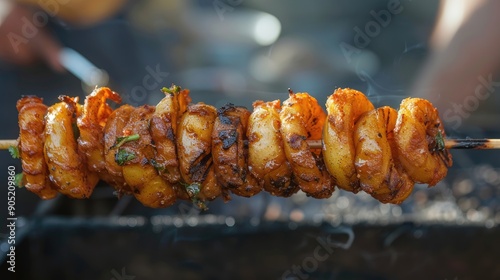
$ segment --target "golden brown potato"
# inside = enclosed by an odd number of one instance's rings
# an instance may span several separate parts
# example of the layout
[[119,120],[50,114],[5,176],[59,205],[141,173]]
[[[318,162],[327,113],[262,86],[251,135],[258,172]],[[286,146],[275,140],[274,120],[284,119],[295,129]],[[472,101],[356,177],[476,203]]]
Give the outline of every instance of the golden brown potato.
[[48,178],[48,172],[47,165],[44,158],[44,133],[45,125],[44,118],[47,111],[47,106],[43,104],[43,99],[32,96],[27,96],[20,99],[17,103],[17,109],[19,113],[19,124],[20,132],[18,142],[18,147],[24,176],[25,186],[28,190],[34,193],[43,199],[49,199],[53,198],[57,195],[57,191],[52,183]]
[[397,157],[397,151],[394,139],[394,130],[397,117],[397,111],[389,107],[385,106],[368,112],[362,115],[355,126],[354,137],[354,141],[356,149],[356,158],[355,163],[357,174],[362,189],[383,203],[401,203],[413,190],[414,182],[406,173],[403,169]]
[[78,146],[79,151],[83,153],[87,160],[87,165],[90,171],[97,173],[100,179],[111,185],[121,185],[123,181],[122,178],[111,174],[107,171],[104,153],[104,128],[112,111],[111,107],[105,101],[109,99],[117,103],[121,103],[121,97],[116,93],[105,87],[101,87],[94,90],[91,94],[86,97],[82,112],[77,121],[79,131]]
[[372,103],[367,99],[363,93],[352,89],[343,89],[339,88],[333,94],[328,97],[326,104],[328,115],[323,132],[323,158],[329,173],[333,176],[338,187],[355,193],[359,191],[359,184],[354,163],[356,153],[353,140],[353,132],[355,123],[363,113],[367,112],[374,109]]
[[132,194],[132,189],[127,185],[123,176],[123,168],[115,162],[115,158],[117,149],[111,149],[116,143],[117,138],[123,136],[123,130],[129,119],[131,114],[134,109],[131,105],[122,105],[111,113],[103,130],[103,140],[104,144],[103,151],[105,163],[105,168],[108,174],[114,177],[114,182],[110,184],[117,190],[119,198],[124,194]]
[[248,165],[250,173],[252,173],[254,177],[258,179],[265,190],[275,196],[279,196],[288,197],[295,193],[299,190],[298,184],[292,179],[293,173],[290,165],[286,158],[283,146],[283,142],[280,131],[281,123],[279,115],[280,105],[280,100],[269,102],[258,101],[253,103],[254,108],[252,113],[249,118],[247,131],[248,139]]
[[[380,194],[382,195],[375,194],[372,196],[381,202],[385,203],[400,204],[410,195],[413,190],[415,183],[409,176],[405,171],[399,160],[395,159],[394,166],[391,171],[391,176],[389,180],[388,187],[392,190],[390,194]],[[395,151],[395,148],[392,149]]]
[[[370,194],[377,194],[388,193],[390,190],[386,188],[383,184],[389,179],[392,160],[391,148],[387,139],[386,122],[391,120],[395,121],[397,117],[397,112],[386,111],[380,108],[367,112],[360,117],[354,127],[354,134],[353,138],[356,150],[354,163],[360,183],[361,188],[366,192]],[[390,114],[384,115],[385,112]]]
[[315,99],[307,93],[299,93],[295,94],[290,91],[290,95],[288,99],[284,101],[280,114],[281,126],[281,134],[284,141],[284,148],[286,157],[290,163],[295,177],[299,185],[300,189],[308,195],[317,198],[323,198],[330,197],[334,190],[334,186],[330,174],[327,172],[320,154],[321,150],[317,149],[317,151],[311,150],[306,140],[317,140],[321,139],[323,126],[325,121],[326,115]]
[[248,153],[248,149],[245,144],[246,138],[246,134],[250,113],[246,108],[234,106],[233,104],[227,104],[218,110],[217,115],[212,132],[212,155],[217,181],[225,191],[229,190],[233,193],[240,196],[250,197],[260,192],[262,188],[255,178],[248,171],[247,161]]
[[151,122],[150,132],[156,148],[156,153],[154,161],[161,176],[171,183],[177,183],[180,178],[178,158],[176,148],[176,144],[177,124],[180,117],[187,109],[187,105],[190,101],[189,90],[181,90],[180,87],[173,86],[169,89],[162,89],[165,96],[156,106]]
[[413,190],[415,182],[407,173],[400,162],[396,143],[394,130],[395,128],[397,117],[395,117],[397,111],[388,107],[382,107],[384,118],[387,118],[386,123],[387,139],[391,148],[392,160],[392,167],[389,180],[387,185],[391,192],[389,196],[386,194],[378,195],[374,195],[375,198],[382,202],[387,203],[400,204],[410,195]]
[[451,155],[444,147],[445,132],[437,111],[429,101],[418,98],[406,98],[401,102],[395,129],[395,139],[401,163],[406,171],[415,181],[433,186],[446,176],[448,167],[452,166],[452,159]]
[[177,132],[177,148],[179,160],[179,168],[183,183],[188,190],[191,198],[196,201],[201,201],[212,200],[221,195],[221,188],[217,183],[214,170],[211,151],[212,141],[212,133],[213,127],[217,113],[216,109],[212,106],[201,103],[189,105],[187,110],[182,116],[180,120]]
[[78,146],[76,138],[77,131],[73,131],[76,124],[75,117],[78,109],[76,101],[66,96],[60,96],[60,102],[48,108],[46,119],[44,151],[45,159],[50,173],[49,178],[56,186],[59,192],[74,198],[89,198],[92,192],[99,179],[96,173],[90,172],[87,168],[86,159],[84,155],[78,151]]
[[[156,169],[150,162],[154,157],[155,152],[149,130],[150,120],[154,112],[155,107],[144,105],[133,110],[127,123],[124,128],[122,137],[127,137],[118,139],[117,144],[111,149],[116,149],[115,160],[117,164],[123,166],[122,170],[125,181],[131,188],[134,195],[143,205],[154,208],[159,208],[171,206],[176,200],[176,194],[175,187],[163,179],[158,173]],[[129,139],[123,142],[119,140]]]

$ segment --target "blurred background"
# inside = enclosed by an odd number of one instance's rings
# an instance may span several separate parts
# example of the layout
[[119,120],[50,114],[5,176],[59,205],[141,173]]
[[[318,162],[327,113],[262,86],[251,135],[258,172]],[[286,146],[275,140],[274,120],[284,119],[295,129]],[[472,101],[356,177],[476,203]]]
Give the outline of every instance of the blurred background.
[[[18,136],[16,101],[23,95],[40,95],[48,105],[54,104],[60,94],[84,98],[96,84],[109,86],[121,94],[125,102],[133,105],[156,104],[162,97],[160,89],[173,83],[191,90],[191,99],[220,107],[228,102],[251,108],[254,100],[286,100],[289,87],[296,92],[310,92],[322,105],[336,87],[352,87],[365,93],[376,107],[386,105],[397,108],[404,97],[419,96],[431,100],[441,113],[449,138],[500,138],[498,98],[500,55],[500,35],[497,31],[499,3],[492,0],[471,1],[351,0],[318,1],[210,0],[136,0],[88,1],[78,0],[14,1],[0,0],[0,87],[2,91],[0,117],[4,122],[0,139],[12,139]],[[110,187],[99,185],[90,199],[80,201],[61,197],[45,202],[22,188],[16,191],[16,274],[8,272],[6,260],[8,228],[1,226],[1,279],[402,279],[478,279],[498,279],[500,272],[497,263],[500,256],[500,171],[499,152],[453,150],[454,164],[446,179],[433,188],[417,184],[413,194],[402,205],[384,205],[364,193],[353,194],[337,190],[330,199],[316,200],[299,193],[287,199],[273,197],[264,192],[248,199],[233,196],[231,202],[213,201],[204,212],[184,201],[166,209],[147,209],[130,196],[118,200]],[[3,151],[0,156],[0,182],[7,187],[7,166],[21,170],[19,162]],[[0,212],[2,222],[7,218],[7,189],[0,190],[5,207]]]

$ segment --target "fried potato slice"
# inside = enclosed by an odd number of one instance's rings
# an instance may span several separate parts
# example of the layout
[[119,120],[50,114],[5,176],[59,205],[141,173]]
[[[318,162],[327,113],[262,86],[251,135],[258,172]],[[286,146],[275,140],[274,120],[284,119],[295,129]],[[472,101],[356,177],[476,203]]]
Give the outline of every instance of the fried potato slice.
[[188,90],[181,90],[180,87],[173,86],[169,89],[165,88],[162,90],[165,96],[156,106],[155,111],[152,117],[151,122],[150,132],[155,145],[156,151],[154,161],[161,176],[171,183],[176,183],[180,180],[179,164],[176,145],[177,124],[181,116],[186,110],[188,105],[191,100]]
[[394,138],[394,132],[397,116],[397,111],[389,107],[385,106],[368,112],[362,115],[355,126],[354,135],[354,141],[356,149],[356,156],[355,163],[357,174],[362,189],[383,203],[392,203],[399,204],[413,191],[414,182],[403,169],[397,157],[397,150]]
[[238,196],[250,197],[260,192],[262,187],[251,173],[248,172],[247,160],[248,154],[248,148],[245,144],[248,124],[248,120],[250,113],[246,108],[232,105],[234,104],[226,104],[217,111],[217,115],[212,132],[212,155],[216,177],[218,182],[225,191],[230,191]]
[[357,193],[360,188],[354,163],[356,153],[353,138],[354,125],[363,113],[373,110],[374,108],[371,102],[367,99],[363,93],[349,88],[343,89],[339,88],[333,94],[328,97],[326,104],[328,115],[323,132],[323,155],[324,161],[329,172],[334,178],[337,186],[345,190]]
[[334,190],[334,186],[330,175],[327,171],[324,165],[320,149],[311,150],[306,140],[317,140],[321,139],[323,126],[325,121],[326,115],[317,102],[315,98],[306,93],[294,93],[290,91],[289,98],[283,102],[282,109],[280,113],[281,126],[280,130],[284,145],[284,149],[287,159],[290,163],[295,177],[299,185],[300,189],[308,195],[317,198],[329,198]]
[[418,98],[406,98],[401,102],[395,129],[395,139],[401,163],[406,171],[415,181],[433,186],[435,185],[446,176],[448,168],[452,166],[452,156],[444,147],[444,139],[446,136],[442,122],[439,117],[438,112],[429,101]]
[[155,152],[149,130],[150,120],[155,110],[154,106],[144,105],[133,110],[127,123],[124,128],[122,137],[129,137],[130,141],[123,142],[122,145],[116,145],[111,149],[116,149],[115,160],[118,164],[123,166],[122,170],[125,181],[131,188],[134,195],[143,205],[154,208],[161,208],[171,206],[177,200],[175,187],[163,179],[158,173],[156,169],[150,162],[154,158]]
[[104,128],[113,110],[106,102],[107,98],[117,103],[121,103],[121,97],[115,92],[106,87],[101,87],[94,90],[91,94],[86,97],[81,114],[77,120],[77,125],[79,130],[78,145],[79,151],[85,155],[87,162],[88,169],[93,172],[97,173],[100,179],[111,185],[122,185],[123,179],[108,172],[106,165],[104,143]]
[[188,106],[187,110],[182,116],[179,123],[177,133],[177,148],[179,160],[179,170],[185,187],[193,201],[203,201],[212,200],[221,195],[222,191],[220,186],[217,182],[213,164],[211,149],[212,145],[212,132],[215,120],[217,116],[217,110],[212,106],[202,103],[199,103]]
[[46,119],[44,153],[45,159],[50,173],[49,178],[56,186],[59,192],[74,198],[88,198],[92,194],[93,190],[99,179],[97,174],[88,170],[85,155],[78,150],[78,146],[76,138],[77,130],[75,129],[77,116],[80,111],[76,100],[66,96],[61,96],[58,98],[62,101],[48,108]]
[[293,173],[291,166],[286,157],[283,145],[283,140],[280,131],[281,123],[279,111],[281,109],[280,100],[269,102],[257,101],[252,104],[254,108],[249,118],[247,131],[248,139],[248,165],[250,173],[252,173],[254,177],[258,179],[265,190],[275,196],[289,197],[299,190],[298,184],[292,179]]
[[115,145],[118,138],[123,136],[123,132],[124,128],[127,124],[131,114],[134,110],[134,107],[127,105],[122,105],[111,113],[107,120],[106,124],[103,130],[103,151],[105,163],[105,168],[108,174],[110,174],[115,179],[111,185],[117,190],[119,197],[124,194],[132,194],[132,189],[128,186],[123,177],[123,167],[117,164],[115,160],[117,149],[111,148]]
[[47,106],[43,104],[43,99],[33,96],[25,96],[18,101],[16,105],[19,114],[18,119],[20,132],[18,140],[18,145],[25,183],[25,187],[30,191],[34,193],[43,199],[50,199],[55,197],[58,193],[55,187],[48,177],[49,172],[44,157],[44,146],[45,138],[44,134],[45,124],[44,118],[47,112]]

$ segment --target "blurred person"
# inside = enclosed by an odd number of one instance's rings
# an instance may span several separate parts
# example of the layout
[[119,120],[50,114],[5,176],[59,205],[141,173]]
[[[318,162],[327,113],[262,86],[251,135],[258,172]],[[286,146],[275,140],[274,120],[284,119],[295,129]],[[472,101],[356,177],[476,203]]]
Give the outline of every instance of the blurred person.
[[12,64],[22,66],[26,66],[32,64],[38,59],[43,59],[53,69],[59,72],[63,71],[62,66],[59,61],[58,54],[61,48],[60,43],[47,30],[39,28],[29,21],[33,18],[33,14],[29,9],[11,1],[0,1],[1,16],[0,35],[0,59]]
[[[0,59],[21,66],[27,66],[39,60],[41,60],[48,64],[52,69],[59,72],[63,71],[62,65],[60,64],[58,56],[61,49],[61,44],[46,27],[49,23],[49,17],[56,17],[60,20],[78,27],[87,27],[94,25],[118,12],[126,0],[98,1],[93,0],[89,1],[74,0],[70,1],[64,0],[20,0],[16,1],[2,0],[0,3],[0,38]],[[37,7],[39,10],[32,9]]]
[[465,130],[464,123],[477,123],[483,128],[498,128],[498,118],[490,116],[497,110],[494,106],[498,99],[495,92],[500,84],[500,79],[494,77],[500,66],[500,35],[496,29],[500,24],[500,1],[490,0],[467,1],[463,0],[443,0],[441,7],[441,12],[430,42],[433,52],[424,65],[412,88],[411,95],[428,99],[437,107],[446,126],[453,129]]
[[[166,55],[174,44],[176,30],[172,28],[164,28],[162,35],[169,40],[162,43],[157,33],[140,32],[135,22],[131,22],[128,17],[131,11],[137,12],[141,5],[159,1],[95,0],[21,0],[16,1],[0,0],[0,88],[2,89],[0,117],[4,121],[0,134],[0,139],[16,139],[19,132],[17,117],[16,102],[23,95],[36,95],[44,98],[44,103],[50,106],[56,102],[59,95],[79,96],[81,101],[89,91],[83,88],[80,80],[65,70],[59,59],[61,48],[68,47],[77,51],[99,68],[108,71],[110,78],[109,86],[126,98],[134,88],[143,85],[143,79],[148,73],[147,69],[158,69],[163,73],[172,72],[173,65]],[[29,215],[41,200],[26,190],[18,190],[18,216]],[[6,171],[11,164],[19,172],[21,167],[19,161],[10,157],[7,151],[3,151],[0,169]],[[165,79],[147,94],[158,90],[162,87],[171,83],[170,79]],[[7,183],[7,172],[0,174],[0,182]],[[137,100],[137,105],[146,104],[148,99]],[[0,193],[0,197],[6,197],[6,187]],[[166,14],[160,15],[167,18]]]

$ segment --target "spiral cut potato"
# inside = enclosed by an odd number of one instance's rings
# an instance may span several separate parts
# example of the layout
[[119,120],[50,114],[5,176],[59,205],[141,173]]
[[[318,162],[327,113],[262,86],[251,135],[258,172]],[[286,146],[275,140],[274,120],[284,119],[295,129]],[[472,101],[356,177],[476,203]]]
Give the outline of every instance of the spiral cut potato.
[[[228,104],[218,109],[204,103],[190,104],[189,91],[176,86],[161,89],[166,96],[155,106],[146,105],[135,108],[125,104],[114,110],[106,103],[108,99],[120,104],[121,96],[107,88],[96,88],[80,106],[77,99],[61,95],[60,102],[47,108],[40,98],[32,96],[23,97],[17,104],[20,131],[17,148],[23,169],[22,185],[43,199],[53,198],[59,192],[74,198],[89,198],[99,179],[114,187],[119,197],[126,194],[134,195],[145,206],[157,208],[170,206],[180,199],[191,200],[203,209],[206,202],[221,196],[227,201],[232,194],[249,198],[264,190],[275,196],[289,197],[299,190],[314,198],[329,198],[336,187],[355,193],[362,190],[383,203],[401,204],[411,193],[416,182],[433,186],[446,176],[447,170],[452,164],[452,158],[444,146],[445,132],[437,111],[427,100],[407,97],[401,104],[399,112],[389,107],[375,108],[361,92],[351,89],[337,89],[326,101],[327,115],[313,97],[306,93],[294,93],[289,89],[289,98],[282,103],[278,100],[268,102],[254,101],[252,112],[243,107]],[[307,140],[322,140],[322,149],[310,149]]]
[[295,94],[290,90],[288,99],[284,101],[280,116],[282,124],[281,131],[286,156],[291,165],[293,172],[301,190],[311,196],[318,198],[330,197],[334,189],[331,176],[327,171],[323,163],[322,157],[318,156],[313,150],[310,150],[306,140],[317,140],[321,139],[322,133],[322,128],[325,121],[326,115],[315,99],[311,96],[305,93],[299,93]]
[[250,197],[260,192],[262,187],[257,181],[253,174],[249,173],[247,164],[248,150],[245,146],[246,134],[250,112],[246,109],[242,107],[237,107],[232,104],[227,104],[218,110],[212,133],[212,154],[217,180],[221,186],[226,198],[228,197],[226,189],[237,195],[246,197]]
[[217,111],[215,107],[205,104],[200,103],[189,106],[186,112],[182,116],[178,127],[177,148],[179,159],[179,168],[182,180],[190,197],[194,197],[196,201],[212,200],[221,195],[222,191],[220,186],[216,181],[212,155],[211,151],[212,143],[212,132],[215,120],[217,117]]
[[81,113],[81,109],[76,100],[65,96],[60,97],[61,102],[49,107],[46,116],[46,120],[44,146],[44,156],[49,172],[49,178],[56,187],[58,191],[73,198],[89,198],[99,179],[96,173],[90,171],[87,167],[86,163],[88,159],[78,148],[77,138],[75,134],[79,134],[75,128],[75,116]]
[[398,154],[394,137],[394,130],[398,111],[386,106],[368,112],[362,115],[355,126],[354,139],[356,150],[355,162],[354,162],[359,180],[361,189],[370,194],[381,202],[400,203],[407,198],[413,189],[414,181],[406,174],[398,160]]
[[247,131],[248,143],[248,164],[249,170],[258,180],[265,190],[275,196],[289,197],[298,191],[299,187],[293,177],[292,169],[290,164],[287,160],[280,131],[281,123],[279,112],[281,108],[279,100],[269,102],[257,101],[253,103],[253,112],[249,118],[249,126]]
[[337,89],[327,100],[326,105],[328,116],[323,133],[323,154],[328,171],[335,177],[337,186],[345,190],[357,193],[359,190],[359,180],[355,166],[354,161],[356,154],[353,136],[354,128],[355,124],[363,114],[374,109],[373,105],[361,92],[350,89]]
[[23,140],[19,142],[18,148],[22,162],[22,166],[26,188],[39,196],[43,199],[50,199],[55,197],[58,193],[56,187],[49,179],[47,165],[45,161],[43,145],[45,136],[44,134],[45,126],[44,117],[47,112],[47,106],[42,103],[42,99],[32,96],[28,96],[19,100],[16,107],[19,112],[19,123],[20,133],[19,138]]

